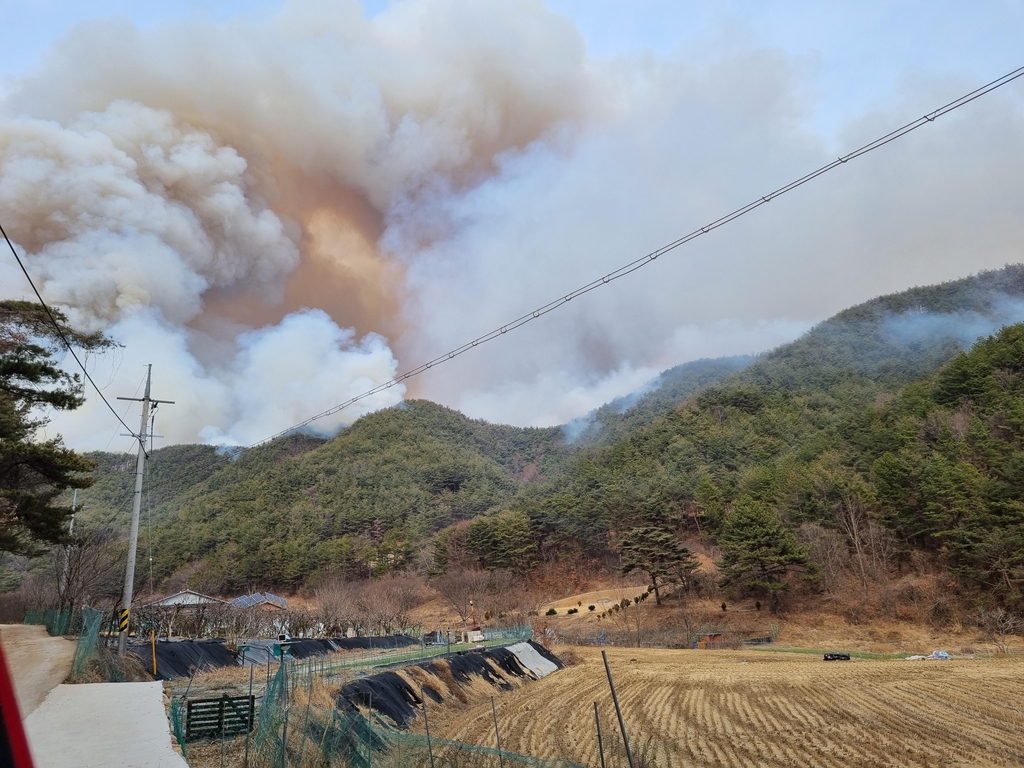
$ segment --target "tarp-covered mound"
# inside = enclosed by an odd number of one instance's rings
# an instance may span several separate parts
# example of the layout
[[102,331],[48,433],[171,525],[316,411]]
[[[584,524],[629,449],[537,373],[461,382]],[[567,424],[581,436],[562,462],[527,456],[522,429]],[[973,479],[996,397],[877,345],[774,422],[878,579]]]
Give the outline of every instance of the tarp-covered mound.
[[504,691],[530,680],[541,678],[564,666],[550,651],[531,641],[503,648],[483,649],[461,652],[453,656],[361,678],[344,685],[336,694],[336,705],[343,711],[371,709],[391,719],[398,727],[406,728],[422,707],[425,697],[439,704],[450,698],[467,701],[467,690],[480,685]]
[[286,641],[285,645],[290,656],[297,659],[304,659],[316,656],[322,656],[327,654],[333,650],[330,646],[330,642],[314,639],[295,639]]
[[506,650],[515,655],[521,665],[538,678],[545,676],[564,667],[563,663],[547,649],[532,641],[511,645]]
[[[240,644],[239,664],[255,666],[264,666],[268,663],[278,659],[279,648],[282,644],[280,640],[260,639],[246,641]],[[292,639],[283,642],[288,657],[296,659],[304,659],[316,656],[323,656],[336,650],[328,640],[305,639]]]
[[422,705],[422,699],[418,696],[410,683],[396,672],[387,671],[356,680],[344,686],[336,697],[337,707],[343,711],[351,711],[357,707],[371,708],[387,716],[402,728],[407,727],[409,723],[416,715],[416,708]]
[[[257,639],[245,641],[239,644],[239,652],[234,654],[226,648],[222,639],[203,640],[159,641],[157,645],[158,679],[170,679],[190,676],[194,668],[202,664],[201,669],[239,665],[262,666],[279,661],[278,648],[282,643],[275,639]],[[288,657],[301,660],[338,652],[373,650],[388,650],[419,645],[419,640],[403,635],[394,636],[315,639],[291,639],[284,642]],[[147,668],[152,667],[150,643],[141,643],[131,647],[132,651],[142,658]]]
[[[156,679],[171,679],[191,676],[195,669],[207,670],[224,667],[234,666],[238,663],[234,654],[224,646],[224,640],[196,640],[194,641],[160,641],[156,643],[157,669]],[[130,646],[130,651],[139,656],[148,670],[152,666],[152,646],[148,643]]]
[[401,648],[420,644],[420,641],[415,638],[402,635],[391,635],[393,636],[371,637],[331,638],[330,642],[339,650],[376,650]]

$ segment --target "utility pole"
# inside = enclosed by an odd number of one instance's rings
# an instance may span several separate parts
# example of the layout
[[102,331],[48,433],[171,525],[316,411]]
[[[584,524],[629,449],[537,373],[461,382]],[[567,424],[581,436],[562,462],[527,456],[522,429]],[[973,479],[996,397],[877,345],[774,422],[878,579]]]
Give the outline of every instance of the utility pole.
[[[63,604],[69,585],[70,561],[70,544],[65,549],[62,577],[60,583],[60,596]],[[75,489],[73,495],[72,512],[69,527],[69,539],[73,534],[74,522],[77,509],[77,489]]]
[[145,464],[147,458],[146,445],[148,419],[151,404],[171,404],[175,402],[158,400],[150,398],[152,365],[148,364],[144,398],[134,398],[120,397],[116,399],[139,401],[143,403],[140,429],[140,433],[136,436],[139,444],[136,473],[136,480],[131,521],[129,547],[122,605],[119,617],[119,634],[118,653],[123,656],[127,649],[129,619],[133,596],[135,566]]

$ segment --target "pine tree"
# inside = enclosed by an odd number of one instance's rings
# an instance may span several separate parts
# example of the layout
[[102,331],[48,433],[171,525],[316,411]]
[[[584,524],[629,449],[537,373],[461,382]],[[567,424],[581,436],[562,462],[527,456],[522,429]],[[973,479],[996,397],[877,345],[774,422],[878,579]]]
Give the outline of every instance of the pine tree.
[[620,546],[621,569],[623,574],[638,570],[647,572],[651,579],[657,605],[661,605],[659,578],[662,584],[673,582],[687,584],[690,575],[699,565],[691,550],[684,546],[670,531],[654,526],[646,526],[630,529],[624,534]]
[[780,595],[788,589],[787,575],[794,569],[805,569],[813,574],[813,565],[809,559],[810,545],[800,545],[794,532],[785,525],[777,511],[764,503],[741,497],[726,518],[718,542],[726,555],[716,564],[722,573],[720,584],[723,588],[744,588],[756,594],[771,596],[773,611],[777,611],[780,604]]
[[[73,410],[83,403],[81,382],[77,374],[68,374],[57,365],[63,341],[41,306],[22,301],[2,301],[0,305],[0,552],[37,555],[41,544],[58,543],[64,539],[70,509],[57,501],[67,488],[87,488],[91,483],[92,462],[65,447],[60,438],[38,442],[33,435],[46,421],[39,409]],[[57,310],[52,310],[64,336],[82,349],[98,349],[112,344],[102,336],[81,334],[66,324],[66,317]]]

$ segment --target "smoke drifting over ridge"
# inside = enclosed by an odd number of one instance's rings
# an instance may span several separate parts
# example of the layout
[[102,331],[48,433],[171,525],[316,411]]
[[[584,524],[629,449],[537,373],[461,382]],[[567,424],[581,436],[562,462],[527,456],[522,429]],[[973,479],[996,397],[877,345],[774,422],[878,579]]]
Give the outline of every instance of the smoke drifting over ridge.
[[[155,394],[180,403],[158,429],[172,441],[251,442],[356,394],[421,361],[486,331],[825,162],[836,153],[804,128],[806,63],[776,51],[735,49],[714,59],[639,57],[606,61],[591,59],[571,22],[528,0],[484,4],[457,0],[411,0],[368,20],[357,3],[293,2],[270,20],[172,23],[141,31],[121,20],[77,27],[8,97],[0,110],[0,211],[46,297],[88,328],[102,328],[125,344],[123,357],[92,362],[111,394],[131,394],[146,362],[155,363]],[[416,380],[415,392],[460,408],[474,416],[523,424],[556,424],[580,415],[687,359],[756,351],[787,341],[829,313],[873,295],[1020,260],[1023,125],[1020,92],[992,96],[877,159],[870,157],[626,280]],[[847,128],[842,150],[873,137],[977,84],[918,78],[899,105],[880,108]],[[109,415],[91,405],[55,424],[74,446],[103,448],[113,430]],[[396,388],[318,425],[326,432],[402,397]],[[25,288],[9,259],[0,263],[0,293],[23,296]]]

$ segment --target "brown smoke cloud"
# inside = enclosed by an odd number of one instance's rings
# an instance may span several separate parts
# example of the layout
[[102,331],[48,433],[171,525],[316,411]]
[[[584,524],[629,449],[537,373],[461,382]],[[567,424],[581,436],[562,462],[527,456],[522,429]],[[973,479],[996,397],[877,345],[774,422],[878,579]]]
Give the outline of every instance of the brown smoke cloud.
[[[144,30],[114,19],[75,28],[0,104],[0,211],[46,296],[86,327],[103,328],[125,344],[123,357],[92,362],[113,394],[131,394],[147,361],[155,363],[157,395],[181,404],[161,431],[174,441],[252,442],[309,416],[450,349],[684,234],[979,85],[953,76],[909,78],[894,97],[844,126],[836,147],[809,128],[808,62],[737,40],[700,56],[644,54],[602,61],[589,56],[573,24],[534,0],[407,0],[368,20],[356,0],[295,0],[270,19],[169,23]],[[1024,234],[1016,204],[1024,195],[1024,111],[1020,90],[1008,88],[676,252],[643,271],[415,380],[416,391],[479,417],[532,425],[561,423],[640,386],[665,367],[696,357],[759,351],[790,339],[832,312],[875,295],[1019,261]],[[109,415],[91,405],[55,425],[77,446],[103,448],[114,430]],[[402,397],[398,387],[318,425],[326,432]],[[0,261],[0,294],[24,295],[25,287],[10,263]]]
[[[0,191],[11,232],[50,301],[69,308],[75,321],[128,339],[143,325],[153,334],[175,337],[176,360],[168,360],[167,384],[185,393],[201,390],[199,378],[217,392],[171,438],[253,440],[355,393],[352,385],[319,391],[299,381],[278,384],[303,393],[272,419],[262,412],[243,418],[252,394],[235,394],[232,383],[261,339],[317,323],[351,355],[379,357],[376,369],[359,383],[369,387],[394,374],[397,366],[383,339],[402,334],[406,265],[376,246],[391,217],[444,191],[467,189],[496,172],[499,158],[587,117],[591,90],[581,39],[568,22],[533,2],[479,3],[445,0],[406,3],[370,21],[353,1],[288,3],[272,20],[168,24],[143,32],[125,21],[94,22],[75,29],[5,101],[0,132]],[[426,240],[446,233],[444,221],[420,229]],[[341,418],[393,402],[397,391]],[[100,440],[88,427],[69,430],[84,442]],[[310,308],[327,312],[304,314],[305,324],[288,320]],[[310,340],[302,337],[292,343],[292,357]],[[283,393],[266,392],[267,403]]]

